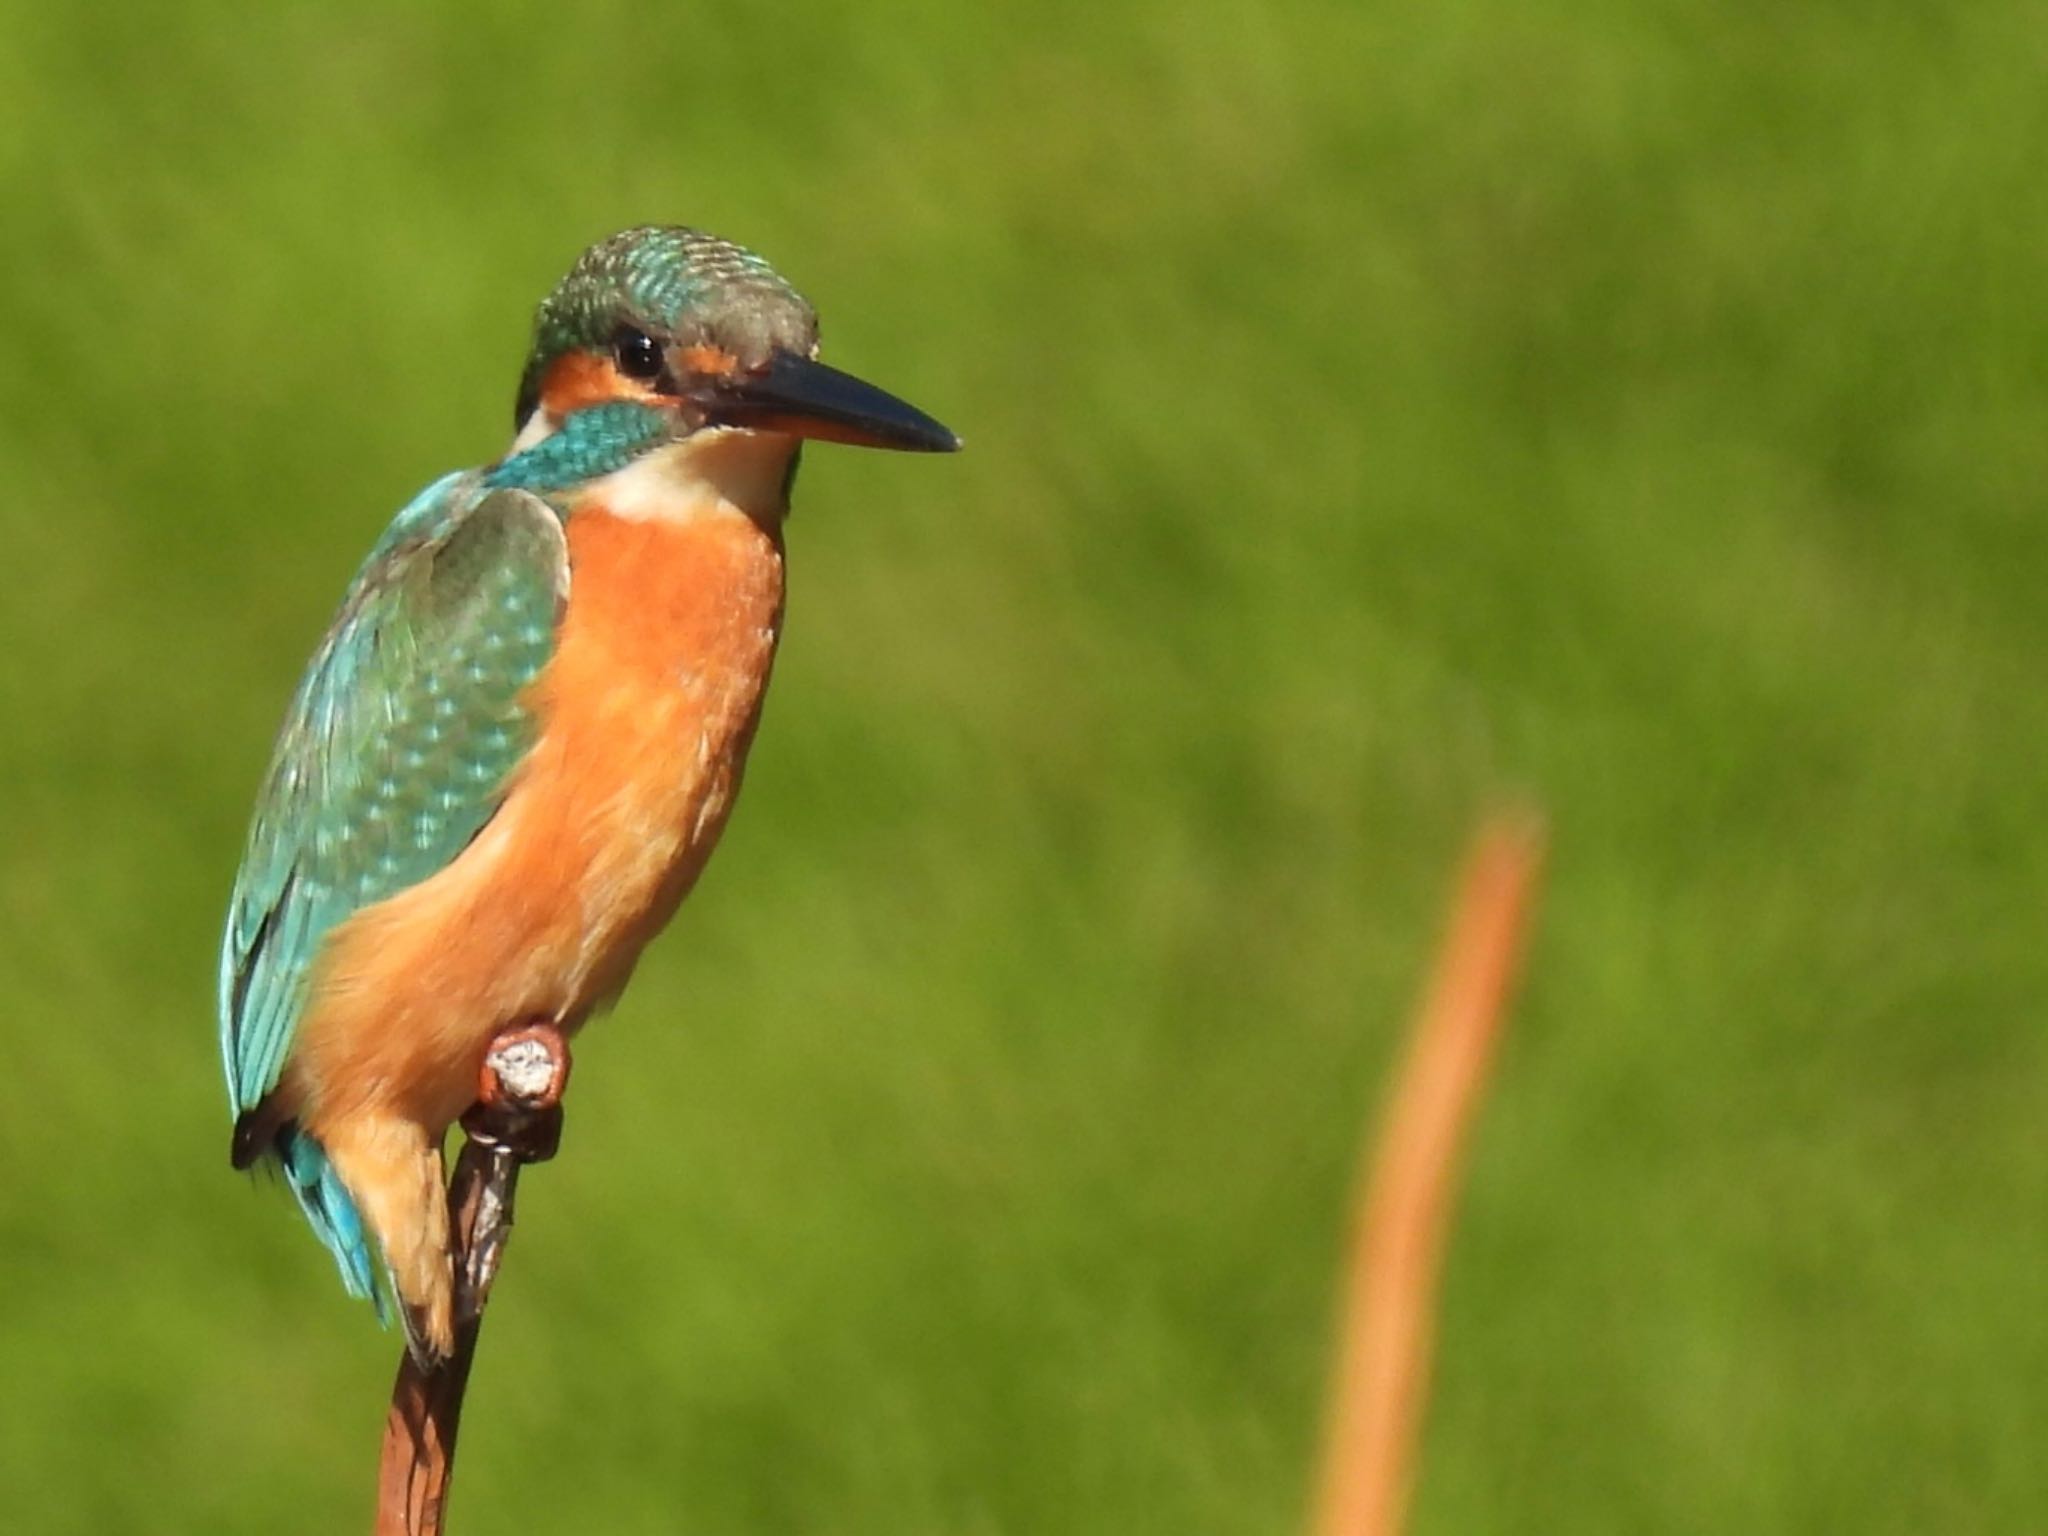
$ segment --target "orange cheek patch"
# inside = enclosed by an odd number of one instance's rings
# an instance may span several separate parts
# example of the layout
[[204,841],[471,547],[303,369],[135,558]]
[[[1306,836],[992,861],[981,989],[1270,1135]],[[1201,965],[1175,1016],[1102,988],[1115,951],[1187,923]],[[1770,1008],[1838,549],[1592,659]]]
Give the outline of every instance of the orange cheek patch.
[[656,393],[643,383],[623,376],[609,358],[587,351],[571,351],[554,360],[543,377],[540,393],[541,405],[556,421],[579,408],[614,400],[647,400],[656,398]]
[[693,375],[711,377],[728,377],[738,371],[739,359],[725,350],[711,345],[697,344],[681,350],[678,356],[684,371]]

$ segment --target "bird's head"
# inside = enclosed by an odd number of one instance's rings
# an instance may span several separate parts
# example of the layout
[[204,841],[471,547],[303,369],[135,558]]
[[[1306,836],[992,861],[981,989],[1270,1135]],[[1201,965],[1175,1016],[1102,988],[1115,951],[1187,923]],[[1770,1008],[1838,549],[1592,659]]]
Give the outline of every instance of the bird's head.
[[960,445],[949,430],[910,404],[817,360],[818,323],[811,305],[760,257],[723,239],[683,226],[646,226],[615,234],[586,250],[540,306],[515,411],[516,449],[505,469],[531,459],[591,460],[589,469],[683,440],[740,433],[779,438],[783,457],[803,438],[912,451],[951,451]]

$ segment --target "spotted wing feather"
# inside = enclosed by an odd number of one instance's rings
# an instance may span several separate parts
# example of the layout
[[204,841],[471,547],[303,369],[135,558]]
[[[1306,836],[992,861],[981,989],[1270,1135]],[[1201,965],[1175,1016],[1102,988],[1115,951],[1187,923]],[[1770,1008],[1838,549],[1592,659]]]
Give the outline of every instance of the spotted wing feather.
[[[492,817],[537,732],[524,692],[551,656],[569,574],[561,523],[544,501],[519,490],[486,491],[472,475],[439,481],[400,514],[358,575],[295,695],[263,786],[233,895],[219,966],[220,1039],[231,1111],[242,1117],[278,1086],[327,933],[354,912],[421,882],[449,864]],[[235,1146],[237,1162],[274,1150],[316,1230],[335,1252],[352,1291],[369,1291],[369,1265],[353,1210],[316,1149],[286,1127],[276,1145]]]

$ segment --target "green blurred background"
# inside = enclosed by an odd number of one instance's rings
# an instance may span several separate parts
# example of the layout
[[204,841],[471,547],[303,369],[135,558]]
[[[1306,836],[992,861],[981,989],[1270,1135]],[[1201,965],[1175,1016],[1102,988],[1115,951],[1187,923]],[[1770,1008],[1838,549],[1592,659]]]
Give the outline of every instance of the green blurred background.
[[2035,3],[1267,3],[729,5],[30,7],[0,21],[0,513],[11,572],[0,614],[0,979],[8,998],[0,1149],[0,1526],[18,1532],[362,1530],[395,1339],[376,1332],[280,1194],[229,1174],[209,995],[218,918],[271,731],[350,570],[391,512],[432,475],[502,451],[530,308],[587,240],[634,221],[697,222],[767,252],[823,309],[829,356],[928,405],[970,441],[955,461],[814,451],[798,495],[789,635],[744,802],[711,874],[616,1016],[586,1036],[563,1159],[531,1177],[468,1414],[457,1529],[619,1532],[1287,1532],[1303,1507],[1348,1178],[1474,816],[1517,794],[1548,808],[1555,859],[1527,991],[1469,1166],[1416,1511],[1417,1532],[2019,1531],[2042,1522],[2048,935],[2043,495],[2048,482],[2048,7]]

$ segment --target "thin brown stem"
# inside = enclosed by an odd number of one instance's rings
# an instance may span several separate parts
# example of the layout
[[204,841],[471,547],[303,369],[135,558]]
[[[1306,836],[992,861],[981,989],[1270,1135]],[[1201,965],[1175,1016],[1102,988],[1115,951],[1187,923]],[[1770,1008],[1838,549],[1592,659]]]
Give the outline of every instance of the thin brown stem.
[[1534,819],[1501,817],[1483,827],[1469,861],[1430,986],[1412,1028],[1410,1047],[1371,1157],[1364,1165],[1342,1306],[1338,1361],[1329,1410],[1312,1536],[1397,1536],[1405,1517],[1433,1347],[1435,1296],[1462,1140],[1478,1105],[1524,942],[1541,866],[1542,838]]
[[570,1056],[566,1040],[552,1023],[543,1022],[501,1032],[485,1056],[477,1103],[462,1118],[466,1136],[449,1187],[454,1272],[455,1338],[453,1353],[445,1360],[423,1366],[409,1349],[400,1361],[384,1432],[375,1536],[441,1536],[462,1408],[484,1311],[509,1238],[519,1171],[526,1164],[552,1158],[559,1143]]

